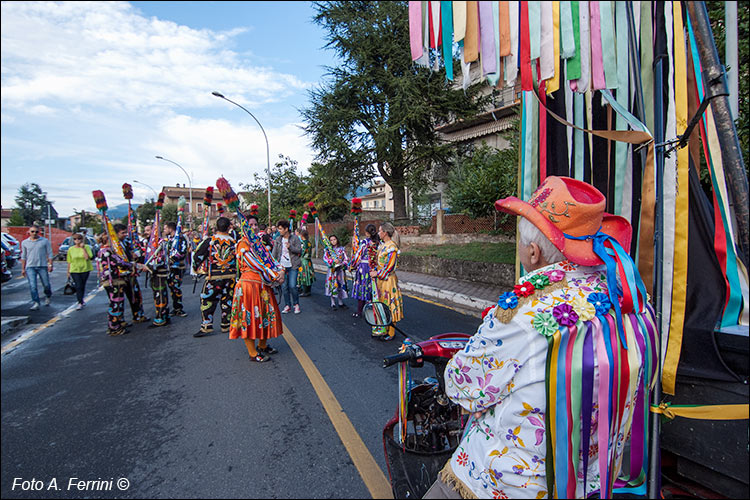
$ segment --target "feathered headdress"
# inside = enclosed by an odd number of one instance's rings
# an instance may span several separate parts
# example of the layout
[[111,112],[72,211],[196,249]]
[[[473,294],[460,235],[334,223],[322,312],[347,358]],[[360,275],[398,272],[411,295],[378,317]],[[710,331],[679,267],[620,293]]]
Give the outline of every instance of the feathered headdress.
[[160,192],[157,199],[155,207],[157,210],[161,210],[163,207],[165,198],[165,194],[164,192]]
[[307,211],[305,211],[302,216],[302,222],[305,223],[307,222],[309,216],[309,212]]
[[217,205],[216,205],[219,216],[222,216],[224,213],[224,209],[225,211],[223,204],[220,202],[218,202]]
[[124,183],[122,186],[123,194],[124,198],[130,201],[133,197],[133,193],[132,186],[128,183]]
[[297,212],[296,210],[292,209],[290,209],[289,214],[290,219],[295,220],[296,220]]
[[258,216],[258,214],[259,206],[256,204],[252,204],[250,208],[250,214],[256,217]]
[[234,211],[238,211],[239,207],[239,201],[238,197],[231,187],[231,186],[228,182],[224,177],[220,177],[216,182],[216,186],[222,195],[223,198],[226,205],[229,209]]
[[208,188],[207,186],[204,196],[204,205],[209,206],[210,206],[213,200],[213,196],[214,188],[213,186],[209,186]]
[[351,213],[355,215],[361,214],[362,210],[362,200],[359,198],[353,198],[351,201]]
[[317,219],[318,215],[317,209],[316,208],[314,204],[314,202],[309,202],[308,207],[309,205],[311,215],[312,215],[314,219]]
[[96,190],[92,192],[96,205],[97,210],[101,211],[103,214],[108,208],[105,196],[102,190]]
[[183,212],[185,211],[185,207],[187,202],[184,196],[180,196],[177,203],[178,209],[179,212]]

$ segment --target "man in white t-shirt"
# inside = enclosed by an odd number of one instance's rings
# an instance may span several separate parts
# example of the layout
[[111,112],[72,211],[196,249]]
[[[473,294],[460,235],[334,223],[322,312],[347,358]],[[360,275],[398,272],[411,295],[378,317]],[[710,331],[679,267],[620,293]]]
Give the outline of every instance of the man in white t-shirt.
[[277,224],[279,235],[274,241],[272,252],[273,257],[285,268],[285,277],[282,287],[282,291],[285,301],[285,307],[280,311],[284,314],[290,312],[293,306],[295,315],[300,313],[299,298],[297,286],[297,277],[302,249],[300,239],[290,233],[288,220],[280,220]]

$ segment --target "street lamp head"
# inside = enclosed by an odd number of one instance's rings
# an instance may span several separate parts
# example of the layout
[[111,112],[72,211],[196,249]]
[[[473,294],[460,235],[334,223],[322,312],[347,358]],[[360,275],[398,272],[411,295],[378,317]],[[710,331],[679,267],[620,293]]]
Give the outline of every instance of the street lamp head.
[[159,155],[155,156],[155,158],[160,159],[165,159],[161,156],[157,156]]
[[220,98],[225,98],[224,95],[216,91],[213,91],[212,94],[213,95]]

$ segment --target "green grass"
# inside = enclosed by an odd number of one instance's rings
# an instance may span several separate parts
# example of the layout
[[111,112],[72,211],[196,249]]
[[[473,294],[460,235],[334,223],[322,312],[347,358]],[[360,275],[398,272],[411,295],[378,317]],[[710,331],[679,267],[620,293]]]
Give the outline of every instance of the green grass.
[[447,259],[462,260],[478,262],[489,262],[511,264],[515,264],[515,243],[499,242],[500,243],[477,242],[462,244],[452,244],[423,246],[408,248],[401,252],[405,255],[424,256],[433,256]]

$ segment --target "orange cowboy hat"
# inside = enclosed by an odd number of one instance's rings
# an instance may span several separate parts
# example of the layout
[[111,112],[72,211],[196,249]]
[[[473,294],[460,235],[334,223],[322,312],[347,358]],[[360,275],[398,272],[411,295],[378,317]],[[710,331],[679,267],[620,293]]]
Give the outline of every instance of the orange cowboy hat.
[[503,212],[524,217],[537,227],[562,253],[571,262],[585,266],[603,265],[604,261],[594,252],[592,239],[576,239],[603,233],[612,237],[625,249],[630,249],[632,230],[630,223],[622,217],[609,214],[604,211],[606,203],[604,195],[590,184],[568,177],[549,176],[540,185],[527,203],[513,196],[495,201],[495,208]]

